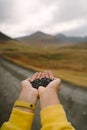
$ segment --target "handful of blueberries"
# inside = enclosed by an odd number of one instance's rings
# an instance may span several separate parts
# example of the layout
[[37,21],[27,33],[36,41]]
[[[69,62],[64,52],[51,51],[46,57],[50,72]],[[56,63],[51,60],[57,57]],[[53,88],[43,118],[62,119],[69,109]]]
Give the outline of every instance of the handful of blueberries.
[[40,86],[46,87],[52,80],[52,79],[45,77],[46,78],[37,79],[31,82],[32,86],[37,89],[38,89],[39,85]]

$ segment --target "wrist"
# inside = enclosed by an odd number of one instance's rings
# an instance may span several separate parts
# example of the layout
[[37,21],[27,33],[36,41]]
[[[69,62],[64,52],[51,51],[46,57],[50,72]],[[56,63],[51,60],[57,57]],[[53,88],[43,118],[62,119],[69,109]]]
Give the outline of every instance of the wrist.
[[38,94],[37,91],[33,91],[32,93],[32,89],[27,95],[25,92],[26,91],[22,91],[18,99],[19,101],[23,101],[28,102],[32,104],[36,104],[37,98],[38,98]]
[[[41,109],[43,109],[49,106],[51,106],[59,104],[60,102],[58,98],[58,95],[56,91],[50,91],[52,90],[48,91],[45,91],[40,94],[40,97]],[[50,100],[49,101],[49,99],[50,99]]]
[[24,101],[16,100],[14,104],[14,107],[17,109],[24,110],[22,111],[32,112],[33,113],[35,109],[35,104],[32,104]]
[[35,111],[27,108],[19,107],[16,107],[14,108],[27,112],[35,113],[33,112]]
[[55,89],[51,88],[49,89],[51,90],[47,89],[46,88],[46,92],[44,89],[42,92],[39,92],[39,96],[42,98],[48,98],[54,96],[52,95],[57,95],[57,91]]

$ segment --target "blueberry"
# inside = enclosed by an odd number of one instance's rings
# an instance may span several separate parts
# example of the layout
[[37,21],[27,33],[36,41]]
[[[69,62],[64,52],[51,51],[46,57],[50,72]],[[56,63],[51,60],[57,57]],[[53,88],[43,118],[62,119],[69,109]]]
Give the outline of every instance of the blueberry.
[[40,86],[46,87],[52,80],[52,79],[45,77],[46,78],[37,79],[31,82],[32,86],[33,87],[37,89],[38,89],[39,85]]

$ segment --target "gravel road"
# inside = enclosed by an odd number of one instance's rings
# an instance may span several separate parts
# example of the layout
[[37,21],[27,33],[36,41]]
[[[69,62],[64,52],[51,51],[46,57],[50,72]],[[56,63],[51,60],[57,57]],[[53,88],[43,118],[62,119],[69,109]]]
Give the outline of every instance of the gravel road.
[[[14,101],[16,100],[19,94],[20,90],[20,81],[28,77],[33,75],[34,71],[28,70],[19,66],[17,66],[1,58],[0,59],[0,125],[2,125],[2,123],[8,120],[11,112]],[[69,121],[71,121],[71,122],[76,129],[77,130],[87,130],[87,89],[85,88],[81,88],[70,84],[65,82],[62,82],[61,88],[59,96],[62,104],[63,104],[65,110]],[[38,100],[36,107],[35,116],[33,124],[33,126],[32,130],[40,130],[41,125],[40,124],[40,118],[39,114],[40,108],[39,102]]]

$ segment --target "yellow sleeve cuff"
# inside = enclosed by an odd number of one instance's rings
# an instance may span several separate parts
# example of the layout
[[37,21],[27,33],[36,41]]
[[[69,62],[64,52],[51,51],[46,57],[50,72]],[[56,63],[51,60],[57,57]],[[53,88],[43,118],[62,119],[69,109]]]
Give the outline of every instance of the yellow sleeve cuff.
[[33,110],[35,110],[35,104],[29,104],[28,102],[16,100],[14,104],[14,107],[21,107]]
[[52,128],[57,129],[63,130],[61,129],[66,128],[68,130],[74,130],[74,128],[70,125],[72,124],[68,122],[66,116],[65,112],[61,104],[57,104],[59,105],[50,106],[44,109],[40,112],[41,116],[41,118],[42,130],[45,130],[45,128],[48,130],[48,129],[52,130],[51,129],[53,130],[54,129]]
[[[40,112],[41,116],[41,120],[42,124],[53,123],[54,122],[58,122],[67,121],[65,113],[63,109],[62,105],[59,104],[57,105],[50,106],[44,109]],[[54,118],[55,118],[55,119],[54,120]]]
[[31,130],[32,123],[34,115],[33,113],[27,112],[20,110],[19,110],[15,108],[14,108],[10,117],[9,122],[11,124],[12,124],[17,127],[21,129],[22,130]]

